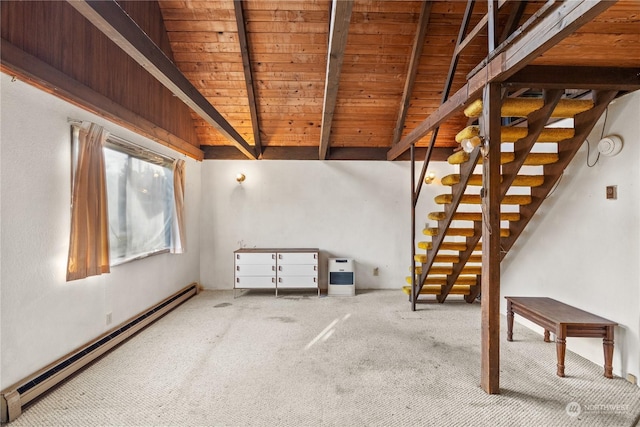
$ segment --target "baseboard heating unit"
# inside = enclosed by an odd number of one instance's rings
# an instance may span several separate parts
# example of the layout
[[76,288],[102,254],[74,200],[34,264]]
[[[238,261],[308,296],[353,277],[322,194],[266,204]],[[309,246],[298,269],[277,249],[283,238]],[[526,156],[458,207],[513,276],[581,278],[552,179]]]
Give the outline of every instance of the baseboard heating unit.
[[169,297],[142,313],[112,329],[96,339],[10,387],[0,392],[1,418],[2,423],[11,422],[21,415],[22,407],[47,391],[94,360],[144,328],[185,301],[198,293],[198,284],[193,283]]

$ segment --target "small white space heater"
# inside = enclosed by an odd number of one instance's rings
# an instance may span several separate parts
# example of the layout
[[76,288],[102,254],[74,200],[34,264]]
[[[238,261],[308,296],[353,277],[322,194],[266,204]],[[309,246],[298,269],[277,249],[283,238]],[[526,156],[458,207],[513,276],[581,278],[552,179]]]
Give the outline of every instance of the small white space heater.
[[329,258],[328,275],[329,275],[328,292],[328,296],[355,296],[355,281],[354,260],[345,258]]

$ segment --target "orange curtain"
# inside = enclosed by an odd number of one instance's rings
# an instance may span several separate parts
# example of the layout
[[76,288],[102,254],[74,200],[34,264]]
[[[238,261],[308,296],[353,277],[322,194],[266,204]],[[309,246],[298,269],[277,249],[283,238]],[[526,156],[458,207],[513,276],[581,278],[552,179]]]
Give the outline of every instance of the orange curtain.
[[109,237],[105,164],[103,153],[103,147],[109,133],[100,126],[93,123],[83,122],[79,130],[79,141],[77,166],[73,184],[70,243],[67,270],[67,281],[75,280],[110,272],[109,251]]
[[174,197],[175,209],[174,221],[172,231],[171,253],[182,253],[186,252],[186,238],[184,206],[185,178],[185,161],[179,159],[174,161],[173,166]]

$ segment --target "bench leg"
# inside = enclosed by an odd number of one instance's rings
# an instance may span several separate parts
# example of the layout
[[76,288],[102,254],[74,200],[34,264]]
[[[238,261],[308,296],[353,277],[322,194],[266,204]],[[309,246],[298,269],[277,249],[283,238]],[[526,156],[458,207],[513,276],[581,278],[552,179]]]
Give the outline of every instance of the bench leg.
[[560,378],[565,376],[564,372],[565,364],[564,366],[566,347],[566,339],[556,336],[557,358],[557,374]]
[[507,341],[513,341],[513,333],[514,313],[512,307],[512,302],[508,300],[507,305]]
[[550,334],[549,330],[545,329],[544,332],[544,341],[546,342],[550,342]]
[[613,378],[612,369],[612,363],[614,347],[613,333],[613,327],[608,327],[607,329],[605,338],[603,339],[604,355],[604,376],[607,378]]

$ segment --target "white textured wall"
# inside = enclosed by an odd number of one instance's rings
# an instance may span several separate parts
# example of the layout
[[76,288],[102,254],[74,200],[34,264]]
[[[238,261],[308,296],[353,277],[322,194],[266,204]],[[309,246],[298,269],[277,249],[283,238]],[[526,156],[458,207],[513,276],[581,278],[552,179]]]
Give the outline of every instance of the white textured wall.
[[[409,274],[410,258],[410,162],[343,161],[204,161],[202,168],[201,282],[206,288],[233,288],[233,251],[240,247],[318,247],[321,251],[320,287],[326,288],[326,259],[331,256],[350,257],[356,260],[356,287],[364,289],[399,288],[405,284],[404,278]],[[433,197],[444,191],[443,186],[424,186],[418,213],[418,240],[425,240],[421,233],[429,209],[434,210]],[[435,162],[431,168],[440,178],[444,172],[451,173],[454,167],[442,162]],[[246,173],[246,181],[240,185],[234,179],[238,172]],[[373,267],[379,267],[379,276],[373,276]]]
[[[523,296],[548,296],[594,313],[619,323],[615,339],[614,374],[626,376],[627,372],[640,376],[640,218],[640,92],[636,92],[615,101],[610,105],[604,135],[616,134],[624,138],[624,149],[618,156],[609,158],[601,156],[594,168],[586,167],[587,147],[583,146],[567,169],[556,191],[547,199],[502,264],[502,295]],[[568,349],[602,365],[603,361],[602,340],[570,337],[567,341]],[[600,138],[604,121],[603,116],[589,138],[592,147],[590,165],[594,162],[597,155],[594,151]],[[618,185],[618,200],[606,200],[604,188],[608,185]],[[571,366],[566,366],[567,374],[571,376]],[[503,300],[503,313],[507,305]]]
[[[186,197],[188,253],[181,255],[162,254],[112,268],[111,274],[70,282],[65,281],[66,260],[68,249],[70,213],[70,131],[67,118],[93,121],[104,126],[114,134],[134,142],[174,156],[178,154],[19,81],[12,82],[9,76],[0,73],[1,107],[1,170],[1,263],[0,267],[1,295],[1,388],[7,387],[138,313],[199,278],[200,163],[188,159]],[[106,325],[107,312],[112,312],[112,325]]]

